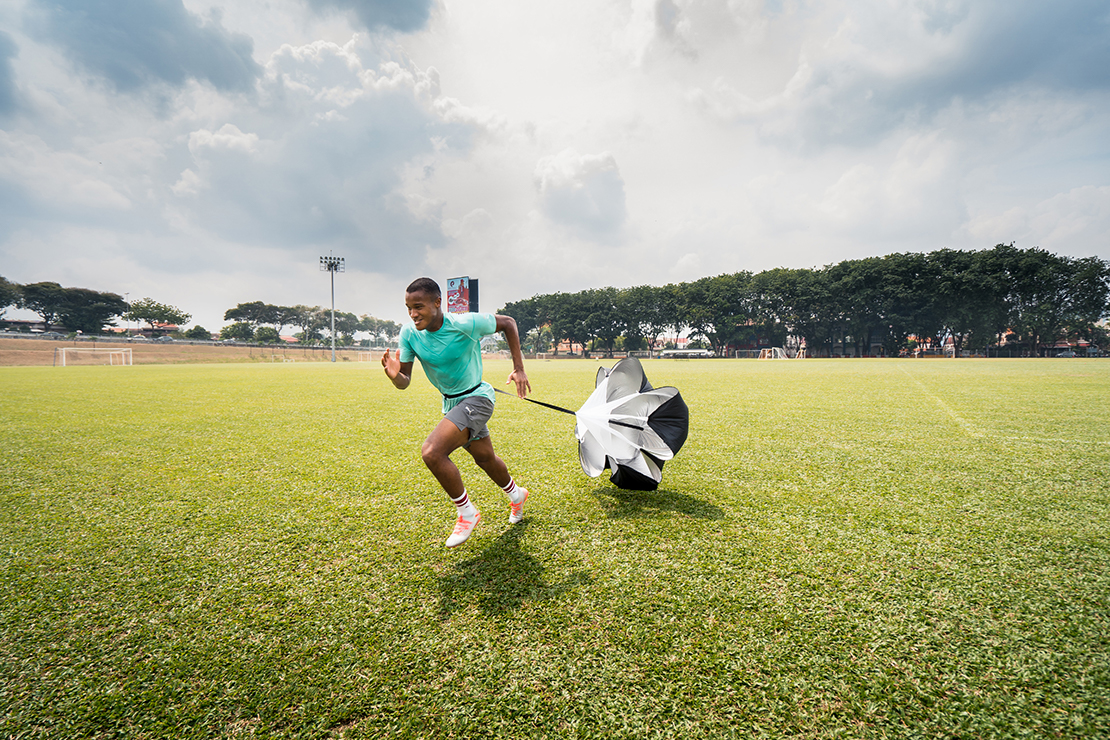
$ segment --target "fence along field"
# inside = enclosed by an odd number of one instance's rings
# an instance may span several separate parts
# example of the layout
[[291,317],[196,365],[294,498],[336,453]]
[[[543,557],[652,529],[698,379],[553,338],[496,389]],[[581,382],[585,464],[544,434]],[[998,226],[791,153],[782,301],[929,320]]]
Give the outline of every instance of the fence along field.
[[[1110,364],[1099,360],[973,361],[644,362],[653,384],[679,386],[691,410],[691,435],[655,493],[626,492],[581,474],[570,420],[529,404],[501,398],[492,425],[501,453],[531,492],[525,523],[510,528],[502,496],[464,460],[463,471],[486,518],[458,552],[442,547],[453,516],[419,458],[420,441],[438,417],[438,399],[421,378],[404,394],[391,389],[372,362],[142,366],[133,367],[1,367],[0,424],[0,735],[20,737],[775,737],[1105,737],[1110,735],[1110,481]],[[598,362],[530,362],[528,370],[537,398],[574,408],[589,394]],[[503,382],[509,364],[491,360],[486,378]]]
[[[118,342],[29,339],[0,337],[0,366],[51,366],[56,364],[57,350],[63,348],[131,349],[134,365],[198,363],[283,362],[315,362],[332,360],[330,347],[302,347],[275,345],[242,345],[215,343],[192,343],[185,341],[166,343],[152,341]],[[337,360],[356,362],[360,347],[337,348]],[[77,359],[78,364],[111,364],[105,355],[95,359],[91,357]],[[66,365],[72,364],[74,360],[69,358]]]

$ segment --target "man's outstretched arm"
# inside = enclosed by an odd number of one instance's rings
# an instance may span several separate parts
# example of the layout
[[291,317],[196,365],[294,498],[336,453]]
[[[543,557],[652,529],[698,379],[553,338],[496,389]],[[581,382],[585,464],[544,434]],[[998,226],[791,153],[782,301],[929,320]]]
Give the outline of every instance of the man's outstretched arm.
[[413,362],[401,363],[399,349],[395,355],[391,355],[388,348],[382,358],[382,364],[386,374],[397,389],[404,390],[409,386],[411,379]]
[[509,346],[514,368],[508,379],[507,383],[515,383],[518,396],[523,399],[532,391],[525,371],[518,330],[515,320],[511,316],[496,315],[496,331],[504,333]]

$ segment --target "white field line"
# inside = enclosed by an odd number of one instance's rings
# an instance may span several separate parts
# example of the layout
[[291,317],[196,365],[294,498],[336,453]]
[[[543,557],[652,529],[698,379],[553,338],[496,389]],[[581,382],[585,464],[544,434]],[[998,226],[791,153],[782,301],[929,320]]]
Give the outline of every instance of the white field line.
[[1022,436],[1006,435],[985,431],[977,428],[958,414],[939,396],[918,379],[911,374],[903,367],[899,365],[899,370],[914,382],[924,393],[930,397],[970,436],[976,438],[993,439],[1041,444],[1064,444],[1110,446],[1110,440],[1085,440],[1070,438],[1053,438],[1030,436],[1026,435]]

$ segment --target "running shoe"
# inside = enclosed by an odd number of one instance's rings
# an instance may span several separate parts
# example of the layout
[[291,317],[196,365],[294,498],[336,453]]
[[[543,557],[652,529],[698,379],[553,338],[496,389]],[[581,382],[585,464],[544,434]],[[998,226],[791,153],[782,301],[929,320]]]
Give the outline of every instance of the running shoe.
[[446,547],[455,547],[466,541],[470,536],[474,528],[481,520],[481,514],[477,510],[473,519],[469,519],[461,515],[458,518],[451,536],[446,540]]
[[512,503],[510,500],[510,511],[509,524],[515,524],[523,520],[523,506],[528,497],[529,493],[527,489],[520,489],[524,492],[518,503]]

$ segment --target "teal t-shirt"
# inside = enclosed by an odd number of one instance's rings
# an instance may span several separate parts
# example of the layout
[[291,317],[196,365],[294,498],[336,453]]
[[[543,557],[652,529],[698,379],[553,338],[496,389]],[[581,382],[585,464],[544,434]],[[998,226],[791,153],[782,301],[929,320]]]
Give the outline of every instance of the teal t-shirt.
[[[425,374],[432,385],[444,395],[443,412],[446,413],[464,398],[470,396],[483,396],[494,402],[495,393],[491,385],[482,381],[483,368],[480,344],[481,337],[496,333],[496,317],[491,313],[467,313],[459,314],[445,313],[443,325],[437,331],[419,330],[409,321],[402,327],[399,340],[400,362],[407,363],[419,359]],[[473,388],[472,392],[451,400],[445,396],[463,393]]]

